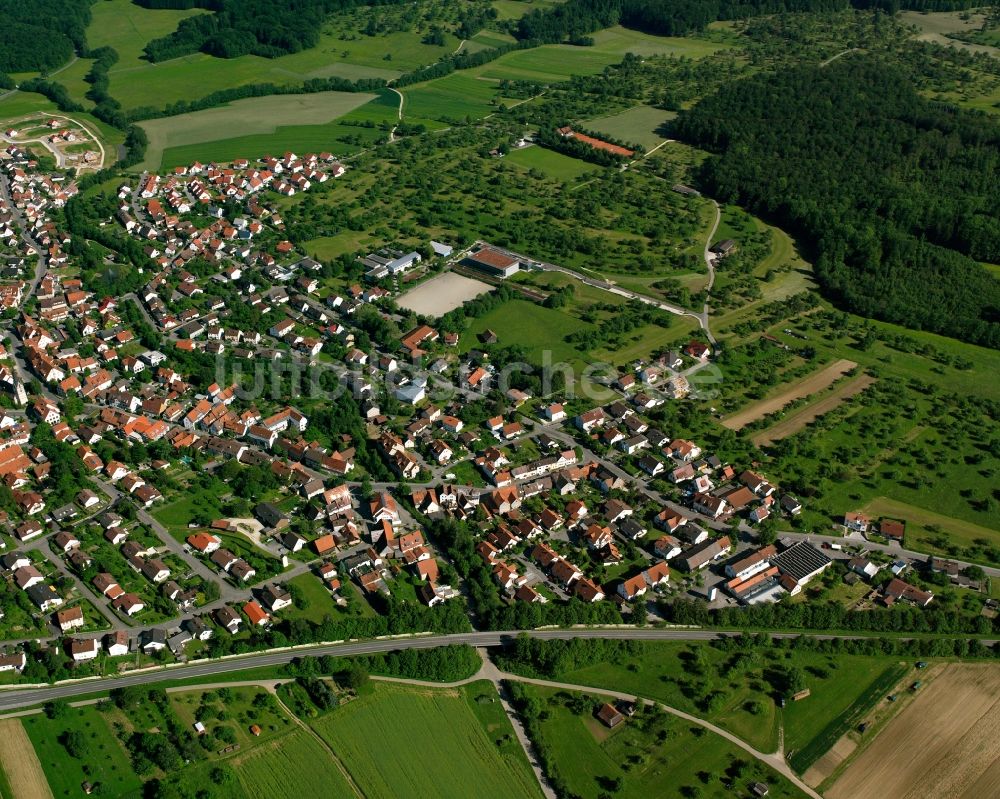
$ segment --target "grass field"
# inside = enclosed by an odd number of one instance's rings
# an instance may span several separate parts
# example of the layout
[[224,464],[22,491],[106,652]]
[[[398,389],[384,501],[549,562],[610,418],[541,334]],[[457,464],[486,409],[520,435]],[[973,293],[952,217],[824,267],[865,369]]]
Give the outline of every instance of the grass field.
[[[119,797],[138,796],[141,788],[141,781],[132,770],[127,754],[110,729],[104,715],[93,707],[70,710],[63,718],[52,720],[41,714],[23,719],[23,725],[34,746],[55,798],[80,796],[80,785],[86,781],[101,784],[106,795]],[[82,758],[72,757],[60,741],[61,736],[72,731],[82,733],[86,742],[86,755]]]
[[[438,60],[458,46],[460,40],[448,34],[444,46],[423,44],[419,33],[401,32],[373,37],[361,36],[346,38],[336,31],[323,31],[315,48],[273,59],[249,56],[232,59],[220,59],[197,53],[155,64],[142,60],[142,50],[149,41],[173,31],[181,19],[203,11],[148,10],[135,5],[129,0],[108,0],[94,5],[92,22],[87,31],[88,43],[93,47],[108,45],[119,51],[120,59],[110,71],[110,93],[128,109],[151,105],[158,108],[202,97],[216,91],[252,83],[299,84],[309,79],[335,76],[351,80],[372,78],[390,80],[403,72]],[[83,92],[87,86],[81,80],[92,62],[82,59],[57,76],[74,93]]]
[[[610,731],[593,717],[589,708],[600,699],[592,695],[581,695],[534,686],[523,686],[526,693],[542,703],[548,715],[538,722],[538,736],[551,764],[550,771],[555,771],[573,794],[588,799],[613,795],[627,799],[646,799],[650,797],[716,797],[749,795],[748,784],[757,778],[767,782],[773,797],[799,797],[800,793],[777,775],[755,762],[744,768],[734,787],[722,785],[736,759],[748,760],[740,751],[720,737],[670,716],[656,715],[647,709],[640,715],[627,721]],[[585,698],[583,713],[575,712],[570,704],[577,695]]]
[[[305,95],[279,95],[239,100],[221,107],[144,122],[142,126],[148,135],[149,145],[142,168],[152,170],[200,160],[232,160],[238,157],[256,157],[270,152],[282,153],[288,150],[308,150],[335,149],[326,124],[376,99],[375,94],[325,92]],[[230,137],[232,131],[240,131],[240,137]]]
[[562,361],[579,364],[583,362],[583,355],[563,339],[572,332],[591,326],[560,310],[545,308],[538,304],[527,300],[512,300],[473,320],[461,339],[460,349],[464,351],[478,346],[477,335],[489,328],[497,332],[500,346],[521,346],[527,349],[529,358],[534,362],[541,363],[545,352],[551,353],[550,362]]
[[468,797],[471,791],[481,799],[541,796],[536,781],[518,746],[516,751],[505,739],[514,734],[507,719],[494,714],[486,725],[485,709],[478,709],[478,703],[499,703],[491,686],[474,684],[458,690],[408,688],[386,684],[373,684],[371,692],[310,723],[338,755],[368,799],[405,796]]
[[20,719],[14,718],[0,721],[0,733],[3,737],[4,744],[0,751],[0,762],[13,796],[18,799],[52,799],[53,795],[38,755]]
[[405,95],[404,118],[412,122],[414,117],[435,120],[463,120],[467,117],[480,118],[495,111],[494,101],[498,95],[498,86],[496,82],[475,77],[471,71],[463,71],[400,90]]
[[288,735],[257,747],[244,755],[238,755],[230,760],[239,778],[240,784],[248,799],[301,799],[312,796],[347,797],[356,795],[348,782],[319,742],[304,730],[297,730]]
[[842,403],[848,401],[874,383],[875,379],[867,375],[861,375],[843,383],[823,398],[798,410],[771,427],[753,436],[751,441],[758,446],[765,446],[794,434],[801,430],[821,416],[829,412]]
[[995,540],[997,536],[996,530],[885,497],[879,497],[865,504],[864,510],[876,518],[883,517],[906,520],[906,547],[923,552],[943,552],[937,543],[941,531],[945,532],[949,541],[957,545],[969,546],[978,540]]
[[614,115],[593,119],[584,123],[584,127],[626,142],[638,144],[649,150],[661,143],[667,138],[661,134],[663,126],[676,117],[676,113],[648,106],[638,106]]
[[536,169],[552,178],[568,182],[586,174],[593,172],[597,169],[594,165],[539,146],[531,146],[511,151],[505,158],[506,161],[527,169]]
[[[868,669],[855,667],[850,684],[844,682],[842,691],[828,692],[789,704],[784,713],[785,729],[785,749],[789,762],[797,772],[802,773],[834,745],[843,734],[863,720],[866,713],[890,692],[909,669],[905,664],[881,662],[876,670],[869,667],[873,665],[869,658]],[[838,657],[838,668],[843,667]]]

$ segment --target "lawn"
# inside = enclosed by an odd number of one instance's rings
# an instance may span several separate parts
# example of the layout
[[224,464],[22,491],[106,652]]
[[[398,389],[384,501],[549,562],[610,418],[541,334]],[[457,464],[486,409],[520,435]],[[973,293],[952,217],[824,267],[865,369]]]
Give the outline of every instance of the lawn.
[[[288,582],[289,588],[294,591],[295,603],[293,607],[281,612],[282,617],[291,619],[298,618],[304,619],[317,624],[323,622],[327,616],[335,617],[342,617],[348,614],[348,610],[340,607],[335,604],[331,594],[317,576],[309,571],[294,578]],[[356,608],[363,603],[353,603]],[[350,590],[349,583],[345,590]],[[368,606],[365,601],[364,606]]]
[[[521,686],[527,695],[541,704],[548,716],[537,722],[537,742],[547,755],[549,773],[555,772],[572,794],[591,799],[613,794],[624,799],[645,799],[649,797],[724,797],[749,795],[749,784],[756,780],[766,781],[773,797],[797,797],[802,795],[776,773],[754,761],[722,738],[673,717],[646,708],[611,731],[593,717],[593,709],[600,701],[600,697],[531,686]],[[737,776],[736,760],[745,764]]]
[[[194,160],[232,160],[238,157],[257,157],[269,152],[280,153],[289,149],[314,151],[327,148],[330,141],[328,123],[375,99],[375,94],[336,92],[324,92],[304,95],[279,95],[238,100],[223,106],[141,123],[150,141],[143,168],[151,169],[174,166]],[[232,131],[239,131],[239,137],[229,137]]]
[[529,146],[519,149],[513,150],[505,157],[506,161],[527,169],[536,169],[552,178],[568,182],[598,169],[594,165],[539,146]]
[[649,150],[662,143],[667,138],[662,134],[663,126],[676,117],[676,113],[644,105],[635,107],[614,115],[593,119],[583,123],[584,127],[625,142],[637,144]]
[[238,774],[240,784],[248,799],[300,799],[313,796],[336,797],[352,796],[354,792],[345,777],[335,764],[330,755],[315,738],[302,729],[235,757],[229,761]]
[[472,791],[480,799],[541,796],[540,791],[521,750],[509,744],[513,732],[508,722],[487,708],[477,708],[478,703],[492,703],[496,699],[478,683],[457,690],[409,688],[382,683],[373,685],[370,692],[309,724],[334,749],[366,797],[373,799],[403,796],[468,797]]
[[[119,797],[139,797],[141,793],[141,781],[132,769],[126,752],[112,732],[104,715],[93,707],[69,709],[64,717],[52,720],[43,715],[35,715],[24,718],[22,722],[41,762],[54,797],[76,797],[81,795],[80,786],[85,781],[101,784],[103,795]],[[78,731],[83,737],[84,755],[80,758],[71,756],[61,741],[64,734]]]

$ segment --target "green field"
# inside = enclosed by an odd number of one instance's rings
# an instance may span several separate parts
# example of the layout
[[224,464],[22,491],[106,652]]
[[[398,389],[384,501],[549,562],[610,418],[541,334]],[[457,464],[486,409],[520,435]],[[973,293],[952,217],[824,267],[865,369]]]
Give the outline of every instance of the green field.
[[[878,677],[897,667],[895,660],[840,654],[834,655],[779,649],[750,650],[750,656],[705,645],[659,642],[641,644],[633,655],[625,655],[612,662],[606,662],[545,676],[557,681],[627,692],[659,701],[708,720],[736,734],[761,751],[770,752],[777,749],[779,714],[785,727],[785,751],[806,747],[821,731],[825,724],[851,706]],[[768,679],[775,667],[796,666],[804,671],[811,697],[778,710]]]
[[388,684],[373,684],[371,692],[310,723],[320,736],[334,749],[367,799],[418,796],[464,799],[472,793],[481,799],[541,796],[539,788],[519,746],[509,744],[513,732],[507,719],[478,707],[478,702],[499,704],[492,686],[477,683],[458,690],[406,688]]
[[615,138],[619,140],[640,145],[648,151],[661,143],[667,138],[659,132],[665,124],[676,117],[676,113],[648,106],[637,106],[623,112],[610,116],[593,119],[583,123],[586,128]]
[[[141,54],[147,42],[173,31],[181,19],[203,11],[169,11],[144,9],[126,0],[108,0],[94,5],[93,20],[88,29],[88,43],[93,47],[108,45],[119,51],[120,59],[110,71],[111,94],[127,109],[150,105],[160,108],[178,102],[201,98],[213,92],[252,83],[299,84],[310,79],[336,76],[351,80],[371,78],[389,80],[408,70],[437,61],[458,46],[458,39],[448,35],[444,46],[424,45],[418,33],[402,32],[373,37],[364,36],[344,37],[341,31],[325,30],[316,48],[272,59],[250,56],[231,59],[219,59],[198,53],[155,64],[143,60]],[[85,88],[82,79],[91,62],[82,59],[58,76],[74,93]]]
[[288,735],[265,745],[256,747],[245,755],[238,755],[230,761],[238,776],[240,785],[248,799],[302,799],[313,796],[346,797],[354,795],[352,788],[329,754],[317,740],[304,730],[297,730]]
[[[144,122],[142,126],[148,135],[149,145],[143,167],[150,170],[190,163],[194,160],[232,160],[238,157],[257,157],[271,152],[279,154],[289,150],[315,151],[336,148],[336,143],[329,128],[329,123],[376,99],[377,95],[359,93],[324,92],[304,95],[278,95],[239,100],[221,107]],[[239,137],[229,137],[233,131],[239,131]]]
[[551,353],[550,362],[581,363],[584,355],[564,340],[565,336],[589,325],[561,310],[547,309],[536,303],[525,300],[512,300],[473,320],[461,340],[460,349],[465,351],[478,346],[477,335],[489,328],[498,334],[499,346],[523,346],[528,352],[528,356],[533,362],[541,363],[545,352]]
[[[113,734],[104,715],[93,707],[70,710],[63,718],[52,720],[41,714],[24,718],[22,722],[35,749],[55,798],[81,796],[80,786],[84,782],[100,783],[106,796],[138,798],[142,783],[132,769],[125,750]],[[66,733],[81,733],[84,744],[84,755],[80,758],[71,756],[60,741]]]
[[405,99],[404,118],[412,122],[414,117],[435,120],[463,120],[467,117],[480,118],[495,111],[494,102],[498,92],[497,82],[476,78],[470,70],[454,73],[441,78],[402,89]]
[[548,176],[558,180],[569,181],[590,173],[598,169],[594,165],[539,146],[530,146],[524,148],[513,150],[505,157],[506,161],[527,169],[536,169]]
[[[800,797],[800,793],[785,780],[718,736],[670,716],[647,709],[610,731],[593,716],[593,708],[602,700],[597,696],[524,685],[519,687],[548,714],[536,723],[537,741],[547,754],[549,776],[554,772],[574,795],[591,799],[613,794],[624,799],[645,799],[649,797],[725,797],[750,795],[749,784],[756,780],[766,781],[772,797]],[[736,777],[736,760],[744,764]]]

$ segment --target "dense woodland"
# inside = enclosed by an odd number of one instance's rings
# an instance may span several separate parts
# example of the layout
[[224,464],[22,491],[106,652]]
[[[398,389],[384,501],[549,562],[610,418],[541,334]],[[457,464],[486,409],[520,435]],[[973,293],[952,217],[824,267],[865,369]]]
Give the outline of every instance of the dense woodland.
[[85,30],[90,21],[92,0],[0,0],[0,72],[48,71],[68,62],[75,52],[85,52]]
[[855,8],[862,9],[879,8],[892,13],[901,9],[939,11],[971,8],[978,4],[972,0],[569,0],[562,4],[525,15],[518,23],[515,33],[519,39],[550,43],[566,41],[581,44],[588,43],[588,34],[618,24],[656,35],[683,35],[703,28],[712,21],[743,19],[756,16],[789,12],[827,12]]
[[182,21],[175,32],[147,44],[146,55],[152,61],[161,61],[198,51],[222,58],[233,58],[248,54],[269,57],[298,52],[316,46],[323,23],[330,14],[363,5],[382,4],[363,0],[136,0],[137,4],[152,9],[177,9],[204,8],[216,13],[191,17]]
[[975,261],[1000,261],[1000,127],[989,117],[930,102],[917,94],[907,73],[874,57],[854,57],[823,67],[808,66],[727,84],[676,121],[676,131],[683,139],[718,154],[706,162],[700,175],[707,191],[720,200],[739,204],[796,233],[813,248],[817,274],[828,292],[853,312],[996,347],[1000,345],[1000,282]]

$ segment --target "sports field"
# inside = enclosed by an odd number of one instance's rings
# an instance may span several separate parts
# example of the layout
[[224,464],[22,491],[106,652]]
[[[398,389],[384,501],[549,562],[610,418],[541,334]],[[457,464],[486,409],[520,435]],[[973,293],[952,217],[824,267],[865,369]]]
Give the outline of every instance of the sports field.
[[418,314],[433,316],[440,316],[481,294],[491,291],[493,287],[486,283],[451,272],[446,272],[397,297],[397,305]]
[[635,107],[614,115],[593,119],[583,123],[586,128],[615,138],[625,142],[638,144],[649,150],[666,140],[666,136],[662,134],[662,127],[677,116],[674,112],[643,105]]
[[918,691],[917,697],[883,728],[876,737],[851,763],[843,774],[825,794],[830,799],[972,799],[1000,795],[1000,667],[993,664],[956,664],[950,664]]
[[513,799],[517,797],[541,797],[539,787],[519,747],[498,746],[498,741],[514,734],[507,720],[496,715],[493,724],[484,724],[480,704],[499,707],[494,688],[476,683],[461,689],[421,689],[381,683],[372,685],[371,692],[310,723],[320,736],[334,749],[367,799],[427,796],[461,799],[473,795],[482,799]]
[[[266,152],[249,146],[249,139],[273,139],[273,152],[280,153],[290,149],[312,150],[325,149],[330,137],[324,134],[320,127],[377,98],[375,94],[331,92],[313,94],[281,95],[244,99],[216,108],[141,123],[149,138],[149,146],[142,167],[149,170],[191,162],[179,159],[182,151],[185,159],[193,155],[200,160],[231,160],[237,157],[253,157],[262,155]],[[314,139],[308,140],[302,134],[302,128],[320,128]],[[164,161],[164,153],[169,150],[171,163]],[[229,138],[237,131],[239,138]]]

